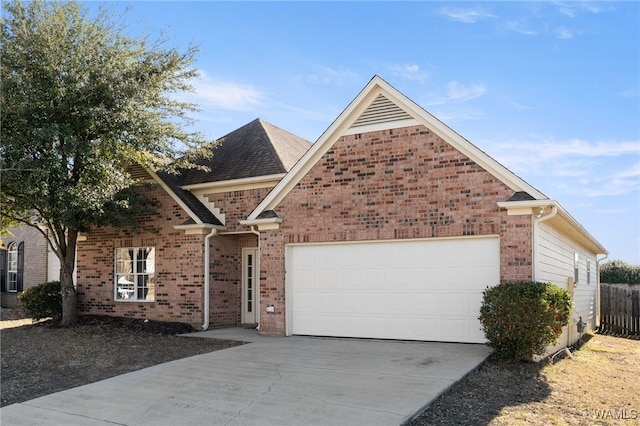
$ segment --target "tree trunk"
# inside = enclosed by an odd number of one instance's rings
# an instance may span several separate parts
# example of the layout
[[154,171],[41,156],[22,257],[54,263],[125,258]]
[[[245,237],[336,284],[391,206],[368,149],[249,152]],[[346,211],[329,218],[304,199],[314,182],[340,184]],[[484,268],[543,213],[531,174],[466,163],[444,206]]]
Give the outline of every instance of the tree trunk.
[[75,267],[76,248],[77,236],[77,231],[69,230],[67,234],[67,242],[66,249],[61,260],[61,271],[60,276],[62,299],[62,318],[59,326],[68,326],[75,323],[77,319],[76,303],[77,303],[76,291],[73,280],[73,274]]
[[73,281],[73,269],[69,270],[68,268],[62,267],[61,270],[61,281],[62,303],[62,318],[60,324],[62,326],[67,326],[75,323],[77,319],[76,304],[76,290]]

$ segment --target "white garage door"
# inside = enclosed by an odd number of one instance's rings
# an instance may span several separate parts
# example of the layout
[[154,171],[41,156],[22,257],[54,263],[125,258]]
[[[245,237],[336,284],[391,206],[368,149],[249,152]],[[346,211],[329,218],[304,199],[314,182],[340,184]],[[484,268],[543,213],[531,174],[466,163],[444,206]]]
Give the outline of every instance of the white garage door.
[[289,334],[480,343],[485,341],[478,318],[484,288],[499,284],[499,238],[492,237],[326,244],[287,245],[287,316]]

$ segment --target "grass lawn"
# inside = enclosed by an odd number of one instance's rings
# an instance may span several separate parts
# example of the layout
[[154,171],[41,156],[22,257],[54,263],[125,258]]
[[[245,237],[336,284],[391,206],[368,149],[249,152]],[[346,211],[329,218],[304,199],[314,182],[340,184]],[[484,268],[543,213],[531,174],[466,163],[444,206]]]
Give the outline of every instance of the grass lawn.
[[640,341],[598,334],[584,336],[589,340],[578,350],[573,352],[573,359],[567,357],[555,360],[554,364],[544,361],[538,364],[530,363],[507,363],[489,359],[487,363],[433,403],[411,426],[436,425],[581,425],[607,424],[640,425]]

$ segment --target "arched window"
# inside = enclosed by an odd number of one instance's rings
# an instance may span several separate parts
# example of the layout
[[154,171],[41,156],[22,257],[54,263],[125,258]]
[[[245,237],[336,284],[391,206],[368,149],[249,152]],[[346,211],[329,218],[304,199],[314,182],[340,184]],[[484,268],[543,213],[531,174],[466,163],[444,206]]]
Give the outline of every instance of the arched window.
[[0,251],[0,280],[2,288],[2,291],[13,292],[19,292],[23,291],[24,261],[24,242],[17,244],[15,242],[9,244],[6,250],[4,249]]
[[24,270],[24,241],[18,245],[17,258],[18,265],[17,266],[17,292],[23,292]]
[[7,292],[18,292],[18,246],[16,243],[12,243],[8,246],[7,255]]
[[7,291],[6,278],[7,280],[7,249],[3,248],[0,248],[0,289],[3,293]]

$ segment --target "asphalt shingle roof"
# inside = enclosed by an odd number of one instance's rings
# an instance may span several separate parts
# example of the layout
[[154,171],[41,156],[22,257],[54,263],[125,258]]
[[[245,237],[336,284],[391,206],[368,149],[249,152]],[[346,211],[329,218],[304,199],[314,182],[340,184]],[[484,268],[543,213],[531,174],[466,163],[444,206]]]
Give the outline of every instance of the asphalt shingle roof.
[[[211,171],[193,169],[183,170],[180,174],[176,175],[158,171],[158,176],[181,201],[204,223],[222,226],[220,220],[189,191],[181,188],[186,185],[232,180],[246,178],[287,173],[293,166],[311,146],[310,142],[275,126],[260,119],[257,119],[221,138],[221,143],[214,148],[213,158],[203,159],[199,164],[206,165]],[[192,218],[186,223],[194,223]]]
[[213,157],[200,163],[210,167],[210,172],[194,169],[183,171],[180,184],[184,185],[231,180],[285,173],[289,171],[293,166],[311,146],[310,142],[259,119],[255,120],[223,137],[219,145],[214,148]]
[[506,201],[526,201],[535,200],[535,198],[526,192],[524,191],[518,191],[520,192],[516,192]]

